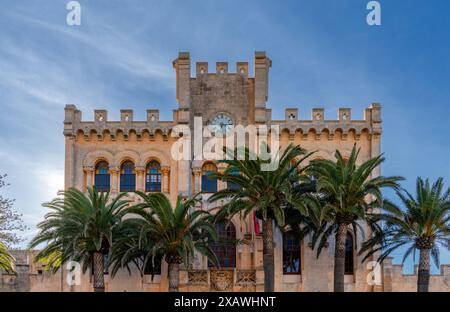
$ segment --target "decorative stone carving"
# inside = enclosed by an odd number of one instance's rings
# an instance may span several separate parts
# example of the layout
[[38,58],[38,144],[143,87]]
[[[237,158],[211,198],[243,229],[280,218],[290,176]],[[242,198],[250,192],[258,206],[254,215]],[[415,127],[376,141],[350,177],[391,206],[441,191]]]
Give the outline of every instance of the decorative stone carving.
[[94,170],[94,166],[84,166],[83,169],[86,173],[92,173]]
[[215,270],[211,269],[210,272],[210,278],[211,290],[216,291],[230,291],[232,290],[234,274],[233,270],[219,270],[221,269]]
[[170,171],[170,167],[168,166],[162,166],[161,169],[161,173],[167,175],[168,175]]
[[136,166],[135,169],[136,173],[139,174],[145,174],[146,168],[143,166]]
[[238,270],[237,272],[236,285],[246,285],[250,284],[254,285],[256,281],[256,271],[254,270]]
[[119,174],[120,172],[120,167],[116,166],[112,167],[110,167],[109,170],[110,170],[110,174]]
[[192,271],[188,271],[188,283],[194,285],[206,285],[208,282],[208,274],[207,270],[190,270]]

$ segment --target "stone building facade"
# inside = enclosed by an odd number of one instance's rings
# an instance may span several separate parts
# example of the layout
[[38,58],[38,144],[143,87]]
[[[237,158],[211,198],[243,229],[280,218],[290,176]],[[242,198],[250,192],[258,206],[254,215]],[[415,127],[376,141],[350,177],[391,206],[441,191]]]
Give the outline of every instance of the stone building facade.
[[[160,121],[158,109],[147,109],[147,120],[139,121],[133,119],[133,110],[125,109],[120,111],[120,121],[109,121],[107,110],[94,110],[94,121],[83,120],[81,111],[74,105],[66,105],[65,110],[64,130],[65,142],[65,188],[74,187],[83,190],[92,185],[108,189],[114,195],[127,190],[132,198],[134,190],[164,192],[173,203],[179,194],[189,196],[200,191],[204,192],[202,204],[197,208],[214,211],[223,204],[206,202],[212,192],[228,187],[224,183],[212,181],[207,178],[207,171],[224,169],[213,162],[192,157],[193,160],[175,160],[170,151],[179,139],[174,130],[181,124],[194,131],[194,117],[202,117],[203,126],[244,125],[257,125],[278,126],[281,147],[296,143],[308,151],[317,151],[312,158],[333,158],[336,148],[348,155],[354,144],[361,148],[360,161],[364,161],[380,154],[381,122],[381,107],[376,102],[365,108],[363,120],[354,119],[349,108],[339,108],[336,119],[326,119],[323,108],[313,109],[309,120],[300,119],[297,107],[285,109],[285,120],[274,120],[271,116],[271,109],[267,107],[269,84],[269,72],[272,62],[264,52],[255,52],[252,77],[247,62],[237,62],[235,72],[230,72],[227,62],[218,62],[213,72],[205,62],[197,62],[193,77],[189,53],[182,52],[173,62],[176,76],[176,97],[179,107],[173,111],[173,121]],[[200,256],[196,257],[191,267],[182,269],[181,273],[181,291],[263,291],[262,237],[257,229],[257,221],[250,216],[243,220],[236,216],[226,228],[221,229],[222,235],[246,240],[247,244],[235,246],[219,246],[218,252],[223,267],[217,269],[208,266],[207,260]],[[334,241],[330,242],[319,258],[309,246],[309,240],[298,242],[292,237],[277,230],[274,234],[275,246],[275,291],[333,291],[333,259]],[[367,276],[373,271],[368,263],[362,263],[354,248],[363,240],[349,232],[347,243],[346,282],[346,291],[379,291],[414,290],[415,280],[402,275],[398,268],[388,261],[381,269],[381,285],[373,286],[367,282]],[[107,291],[166,291],[168,286],[167,275],[167,264],[162,262],[161,272],[152,279],[148,276],[141,277],[137,272],[121,272],[113,279],[106,275]],[[52,275],[37,268],[27,259],[29,274],[26,290],[87,291],[92,290],[90,273],[83,275],[79,286],[67,286],[65,271]],[[449,268],[444,266],[442,275],[432,278],[431,290],[449,290]]]

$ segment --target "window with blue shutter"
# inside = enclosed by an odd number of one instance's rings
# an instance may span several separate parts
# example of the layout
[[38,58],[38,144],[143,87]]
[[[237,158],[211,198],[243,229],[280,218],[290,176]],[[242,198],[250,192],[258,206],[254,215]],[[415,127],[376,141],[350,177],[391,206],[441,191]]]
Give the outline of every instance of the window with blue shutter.
[[108,192],[110,189],[110,179],[109,166],[107,162],[105,161],[101,161],[96,164],[95,171],[95,179],[94,184],[98,192]]

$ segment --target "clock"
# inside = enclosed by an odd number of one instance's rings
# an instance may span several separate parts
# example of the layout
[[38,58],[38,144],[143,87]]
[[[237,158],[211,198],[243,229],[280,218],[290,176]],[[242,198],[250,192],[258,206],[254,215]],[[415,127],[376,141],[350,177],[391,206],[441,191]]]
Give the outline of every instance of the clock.
[[223,134],[227,134],[231,132],[233,127],[233,123],[232,119],[228,116],[222,113],[219,114],[213,118],[212,123],[212,130],[217,133]]

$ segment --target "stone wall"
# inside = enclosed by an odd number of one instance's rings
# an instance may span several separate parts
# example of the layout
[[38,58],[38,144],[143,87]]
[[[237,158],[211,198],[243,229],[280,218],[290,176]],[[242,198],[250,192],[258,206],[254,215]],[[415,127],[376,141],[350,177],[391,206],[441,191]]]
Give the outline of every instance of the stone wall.
[[[12,251],[16,259],[16,265],[17,275],[5,274],[0,275],[0,292],[88,292],[92,291],[92,282],[90,270],[81,276],[80,285],[72,286],[67,285],[67,271],[52,273],[44,270],[43,264],[32,261],[36,251]],[[180,291],[221,291],[225,292],[236,291],[263,291],[263,273],[262,268],[256,269],[193,269],[180,271]],[[276,291],[301,292],[332,291],[333,271],[332,262],[328,261],[332,257],[331,246],[329,246],[318,260],[305,266],[301,275],[277,275],[278,282],[276,286]],[[121,271],[113,278],[106,274],[105,279],[106,291],[115,292],[150,292],[167,291],[167,271],[164,267],[160,275],[155,275],[152,280],[151,275],[140,276],[136,269],[132,269],[131,275],[126,271]],[[416,292],[417,268],[414,274],[403,274],[403,265],[392,265],[392,258],[387,258],[382,265],[382,283],[378,290],[388,292]],[[450,292],[450,265],[442,265],[440,274],[432,275],[430,281],[430,292]],[[354,276],[346,276],[346,291],[378,291],[365,283],[363,283],[367,275],[363,269],[357,269]],[[312,259],[316,257],[308,247],[303,253],[309,256],[305,259]]]
[[[405,274],[403,265],[392,264],[392,258],[387,258],[383,264],[383,271],[384,291],[401,292],[417,292],[417,278],[418,266],[414,266],[414,274]],[[429,290],[432,292],[450,292],[450,265],[441,265],[440,270],[440,274],[431,274],[430,279]]]

